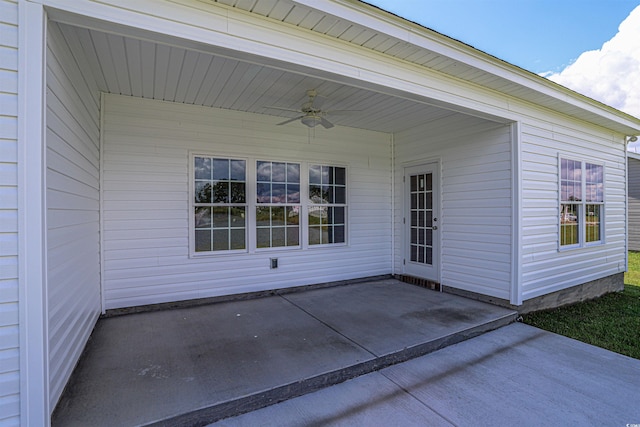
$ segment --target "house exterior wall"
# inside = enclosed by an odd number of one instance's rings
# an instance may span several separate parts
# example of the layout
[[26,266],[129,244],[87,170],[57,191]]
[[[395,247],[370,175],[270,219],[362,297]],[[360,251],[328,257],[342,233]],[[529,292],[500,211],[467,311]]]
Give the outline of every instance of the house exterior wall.
[[[275,288],[388,273],[400,266],[398,207],[398,175],[393,187],[390,137],[386,134],[337,128],[325,139],[321,129],[309,145],[305,128],[275,127],[274,118],[108,95],[109,114],[103,112],[109,139],[104,160],[105,185],[99,190],[96,173],[98,101],[90,74],[79,74],[76,65],[88,73],[95,71],[65,56],[59,32],[52,27],[48,74],[49,100],[59,106],[48,113],[47,218],[48,309],[45,322],[18,325],[28,298],[17,300],[25,288],[39,290],[37,280],[28,283],[21,274],[27,266],[24,241],[25,211],[18,212],[18,205],[27,197],[22,172],[26,141],[19,141],[18,106],[34,95],[18,97],[18,3],[13,0],[0,0],[0,217],[0,425],[20,424],[20,406],[45,407],[43,403],[20,395],[21,386],[35,395],[32,378],[51,379],[50,402],[54,402],[99,310],[94,286],[76,288],[65,272],[93,285],[97,276],[96,193],[104,190],[100,212],[105,224],[100,231],[106,243],[101,249],[106,308]],[[21,1],[19,6],[46,4],[77,13],[157,31],[181,40],[192,39],[282,62],[301,73],[308,67],[372,89],[384,84],[390,93],[424,99],[521,122],[522,214],[522,279],[526,299],[625,270],[624,148],[619,135],[556,115],[530,103],[357,46],[222,7],[207,12],[175,3],[110,1],[102,2],[49,0],[42,2]],[[263,156],[275,160],[308,161],[346,165],[349,170],[349,245],[340,248],[268,252],[222,257],[188,258],[188,158],[190,150],[218,154]],[[442,160],[443,216],[450,223],[443,226],[442,279],[446,284],[506,298],[505,263],[517,248],[502,239],[506,230],[504,192],[507,172],[503,160],[495,161],[495,176],[476,160],[515,155],[502,143],[509,128],[478,119],[440,121],[446,131],[433,124],[396,135],[396,166],[419,155]],[[601,157],[607,169],[606,245],[558,252],[558,196],[557,153],[568,153],[587,160]],[[458,215],[460,208],[477,203],[477,191],[495,197],[499,204],[470,220]],[[51,371],[33,369],[39,360],[31,355],[43,349],[49,350]],[[496,232],[492,242],[467,239],[485,228]],[[460,182],[476,185],[483,176],[495,187],[455,187]],[[64,255],[68,250],[81,251],[72,261],[83,269],[77,272]],[[491,276],[472,281],[470,276],[484,267]],[[280,257],[280,269],[268,270],[269,257]],[[36,352],[20,344],[20,337],[35,342]],[[429,135],[429,150],[422,150],[423,135]],[[616,116],[596,106],[597,114]],[[37,341],[50,334],[46,347]],[[66,117],[54,117],[66,109]],[[40,244],[28,248],[37,252]]]
[[628,250],[640,251],[640,156],[629,154],[628,159]]
[[511,231],[512,226],[511,187],[511,126],[459,114],[430,122],[417,128],[395,135],[395,158],[396,170],[395,203],[396,229],[395,274],[403,273],[404,240],[403,223],[404,190],[402,180],[404,165],[417,159],[435,159],[441,161],[441,211],[438,223],[441,242],[441,283],[447,286],[501,298],[509,299],[511,283]]
[[[317,129],[309,135],[307,129],[299,125],[277,126],[278,118],[194,106],[111,95],[105,95],[104,128],[104,195],[102,208],[104,220],[104,289],[106,309],[256,291],[385,274],[391,274],[391,147],[389,134],[336,127],[328,131]],[[273,249],[233,255],[217,255],[194,258],[189,256],[189,172],[190,152],[237,158],[251,157],[261,160],[309,162],[346,166],[348,171],[348,245],[288,250]],[[268,263],[271,257],[279,257],[279,268],[271,270]]]
[[69,51],[65,39],[56,23],[48,23],[47,70],[47,131],[46,172],[47,190],[47,281],[49,342],[50,408],[54,407],[79,357],[101,311],[100,291],[99,226],[99,119],[100,95],[94,82],[80,70],[86,64],[78,64]]
[[[396,230],[395,273],[402,273],[403,247],[402,218],[403,214],[402,163],[422,159],[441,159],[441,185],[441,283],[446,286],[513,301],[513,280],[519,280],[522,301],[620,273],[626,269],[625,226],[625,154],[621,136],[591,125],[523,106],[521,112],[519,166],[521,176],[519,206],[512,206],[510,176],[517,176],[511,168],[513,154],[510,147],[509,126],[497,125],[501,131],[483,130],[490,122],[482,122],[465,116],[444,118],[414,129],[395,135],[396,193],[395,202]],[[559,249],[559,169],[558,160],[560,155],[567,158],[605,164],[605,244],[573,249]],[[512,257],[517,254],[512,234],[512,212],[519,212],[521,249],[519,271],[513,272]]]
[[19,315],[18,308],[18,148],[17,144],[18,122],[18,5],[16,1],[0,0],[0,83],[0,425],[19,425],[20,403]]
[[[626,268],[626,201],[625,148],[621,137],[596,127],[564,118],[560,116],[543,115],[538,118],[528,117],[524,119],[521,128],[522,212],[522,291],[524,300],[623,272]],[[575,249],[563,249],[559,247],[559,157],[604,164],[605,210],[604,243]]]

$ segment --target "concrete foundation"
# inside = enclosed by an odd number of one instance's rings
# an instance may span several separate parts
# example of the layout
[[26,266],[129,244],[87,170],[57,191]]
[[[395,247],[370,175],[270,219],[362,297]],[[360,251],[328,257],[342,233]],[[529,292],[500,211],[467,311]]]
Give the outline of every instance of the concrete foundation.
[[618,292],[624,290],[624,273],[620,273],[595,280],[586,283],[541,296],[526,300],[521,306],[512,305],[509,301],[494,297],[483,295],[468,291],[444,285],[441,286],[443,292],[449,293],[508,308],[518,311],[521,314],[560,307],[596,298],[611,292]]

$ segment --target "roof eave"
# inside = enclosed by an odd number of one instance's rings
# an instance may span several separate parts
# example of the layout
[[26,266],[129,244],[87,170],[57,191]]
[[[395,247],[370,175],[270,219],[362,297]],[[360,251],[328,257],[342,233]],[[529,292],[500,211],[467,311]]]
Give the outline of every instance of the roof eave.
[[371,29],[380,33],[412,44],[476,68],[542,94],[599,117],[609,123],[608,128],[626,135],[640,135],[640,119],[581,94],[545,78],[475,48],[474,47],[398,16],[360,0],[292,0],[292,1]]

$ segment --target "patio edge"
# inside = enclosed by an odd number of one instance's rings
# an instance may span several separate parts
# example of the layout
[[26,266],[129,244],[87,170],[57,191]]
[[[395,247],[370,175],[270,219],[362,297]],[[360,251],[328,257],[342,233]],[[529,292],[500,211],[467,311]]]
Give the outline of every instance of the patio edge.
[[493,320],[467,328],[439,338],[394,352],[343,368],[290,383],[267,390],[254,393],[240,398],[227,401],[154,422],[145,425],[149,427],[180,427],[203,426],[225,419],[260,409],[331,386],[422,356],[500,328],[516,321],[518,313],[514,311]]

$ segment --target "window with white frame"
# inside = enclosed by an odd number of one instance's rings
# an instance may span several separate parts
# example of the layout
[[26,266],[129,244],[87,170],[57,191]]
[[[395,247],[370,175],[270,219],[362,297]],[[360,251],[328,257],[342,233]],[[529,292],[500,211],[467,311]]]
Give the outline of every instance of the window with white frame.
[[272,161],[253,159],[235,159],[222,156],[193,154],[191,158],[192,181],[191,210],[191,253],[195,255],[260,251],[272,249],[302,249],[330,245],[347,243],[347,189],[346,168],[330,165],[309,164],[302,162]]
[[247,211],[246,196],[246,161],[234,159],[196,156],[193,161],[194,184],[193,189],[194,247],[194,252],[208,252],[238,250],[246,250],[246,215]]
[[597,164],[564,158],[560,158],[560,247],[579,247],[603,241],[604,199],[604,165]]
[[309,193],[308,216],[308,235],[309,245],[316,245],[345,243],[346,229],[346,168],[323,165],[310,165],[309,170]]
[[256,248],[266,248],[292,246],[300,246],[300,164],[294,163],[263,161],[258,161],[256,171],[257,182],[256,187],[257,197],[256,204]]

